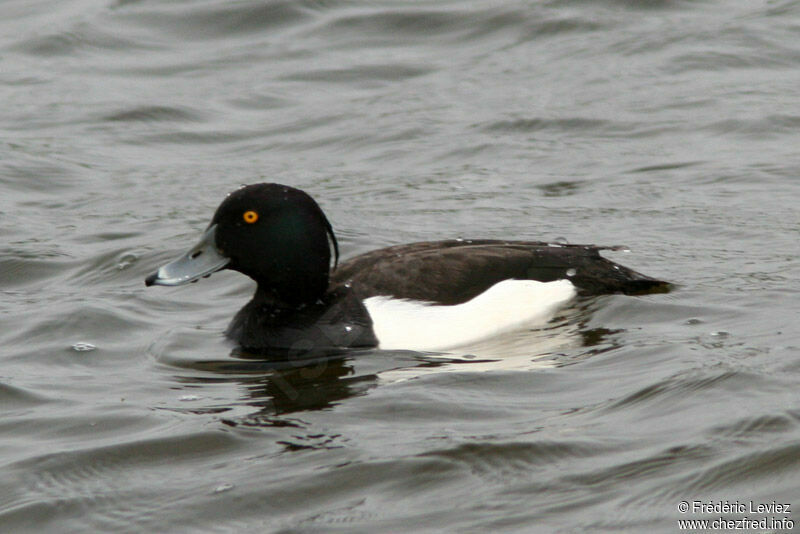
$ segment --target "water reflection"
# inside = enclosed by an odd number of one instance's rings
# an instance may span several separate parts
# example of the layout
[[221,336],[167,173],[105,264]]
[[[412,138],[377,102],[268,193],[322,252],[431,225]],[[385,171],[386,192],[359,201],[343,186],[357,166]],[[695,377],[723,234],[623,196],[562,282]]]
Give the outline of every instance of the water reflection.
[[[351,358],[338,356],[285,362],[276,362],[232,359],[226,360],[190,360],[186,359],[166,361],[164,357],[161,362],[187,370],[187,374],[174,375],[174,379],[187,387],[224,383],[236,385],[240,393],[230,406],[218,406],[219,411],[227,411],[241,405],[257,409],[257,413],[263,416],[278,416],[301,411],[319,410],[331,407],[338,401],[360,394],[377,383],[377,376],[369,373],[357,374]],[[192,407],[192,411],[209,412],[208,407],[198,410]],[[252,408],[249,412],[249,417],[253,416]]]
[[299,411],[319,410],[331,407],[338,401],[363,393],[377,383],[377,375],[357,375],[354,366],[343,358],[318,361],[312,364],[296,368],[288,368],[271,372],[258,382],[249,384],[244,387],[250,405],[260,407],[262,411],[274,415],[288,414]]
[[[503,371],[525,371],[569,365],[618,347],[617,330],[590,327],[590,321],[597,299],[586,299],[566,311],[546,328],[521,331],[461,348],[456,352],[437,354],[408,351],[363,350],[327,356],[308,357],[288,356],[275,361],[244,353],[234,348],[217,333],[195,328],[171,330],[149,348],[156,361],[173,370],[173,379],[180,383],[182,391],[213,390],[213,386],[232,386],[234,391],[225,391],[214,404],[208,401],[209,395],[193,396],[192,407],[180,406],[167,409],[203,414],[225,414],[224,423],[233,426],[303,426],[303,422],[288,416],[304,412],[328,409],[348,398],[365,394],[372,388],[437,373]],[[225,358],[202,358],[204,354],[227,354]],[[184,370],[181,374],[174,375],[175,368]],[[206,405],[198,408],[197,401]]]

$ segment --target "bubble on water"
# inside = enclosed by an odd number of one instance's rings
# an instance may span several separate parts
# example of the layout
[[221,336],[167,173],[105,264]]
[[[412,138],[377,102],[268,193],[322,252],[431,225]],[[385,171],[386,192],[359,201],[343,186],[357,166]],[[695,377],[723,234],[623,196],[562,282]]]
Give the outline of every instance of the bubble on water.
[[90,343],[84,342],[78,342],[73,344],[71,348],[75,351],[80,352],[86,352],[96,350],[96,346]]
[[575,276],[577,272],[576,269],[572,268],[566,270],[566,276],[571,277]]
[[223,483],[214,488],[213,493],[216,494],[225,492],[231,490],[235,487],[233,484],[229,483]]
[[117,270],[122,270],[127,268],[132,265],[138,260],[138,256],[132,253],[128,253],[123,255],[120,259],[116,266]]
[[560,236],[558,237],[557,237],[552,241],[556,244],[562,245],[566,245],[569,243],[567,239],[568,238],[562,237],[564,236]]
[[182,402],[198,401],[201,397],[197,395],[187,394],[188,395],[183,395],[178,399]]
[[685,325],[690,326],[702,324],[704,322],[700,319],[696,318],[691,318],[684,322]]
[[710,333],[711,336],[716,337],[724,338],[730,336],[730,333],[726,331],[715,331]]

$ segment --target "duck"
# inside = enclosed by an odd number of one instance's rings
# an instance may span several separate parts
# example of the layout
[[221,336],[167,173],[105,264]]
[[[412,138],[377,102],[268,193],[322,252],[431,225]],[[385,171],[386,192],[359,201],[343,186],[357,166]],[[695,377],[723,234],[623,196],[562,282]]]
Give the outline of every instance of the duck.
[[613,247],[514,240],[456,239],[401,244],[371,251],[339,263],[339,247],[333,228],[320,206],[310,195],[300,189],[275,183],[245,185],[231,193],[220,204],[199,241],[181,256],[145,278],[146,286],[181,286],[228,268],[252,278],[257,283],[253,297],[235,315],[224,334],[244,353],[280,358],[334,354],[360,349],[403,350],[441,352],[533,325],[543,326],[577,298],[617,293],[632,295],[668,292],[672,284],[642,274],[602,257],[599,252]]

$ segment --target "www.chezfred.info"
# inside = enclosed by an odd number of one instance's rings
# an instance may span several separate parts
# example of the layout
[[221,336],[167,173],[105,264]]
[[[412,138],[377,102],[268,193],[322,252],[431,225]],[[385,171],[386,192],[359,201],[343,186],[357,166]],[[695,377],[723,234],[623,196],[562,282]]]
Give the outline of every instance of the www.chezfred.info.
[[678,520],[679,530],[734,530],[738,531],[757,530],[772,530],[776,529],[789,530],[794,529],[794,522],[791,518],[792,504],[783,502],[773,501],[766,502],[729,500],[696,500],[688,501],[684,500],[678,503],[678,511],[682,514],[701,517],[682,518]]

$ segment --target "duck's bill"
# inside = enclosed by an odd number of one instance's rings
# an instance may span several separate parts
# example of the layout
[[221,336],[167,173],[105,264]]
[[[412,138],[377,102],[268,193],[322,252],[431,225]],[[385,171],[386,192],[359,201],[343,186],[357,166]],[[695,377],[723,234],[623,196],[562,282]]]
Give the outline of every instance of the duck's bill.
[[203,235],[200,241],[180,258],[159,268],[156,272],[148,276],[145,280],[146,286],[158,285],[169,286],[177,286],[192,282],[202,277],[207,276],[223,268],[230,262],[230,258],[224,256],[218,252],[215,242],[216,225],[212,225]]

